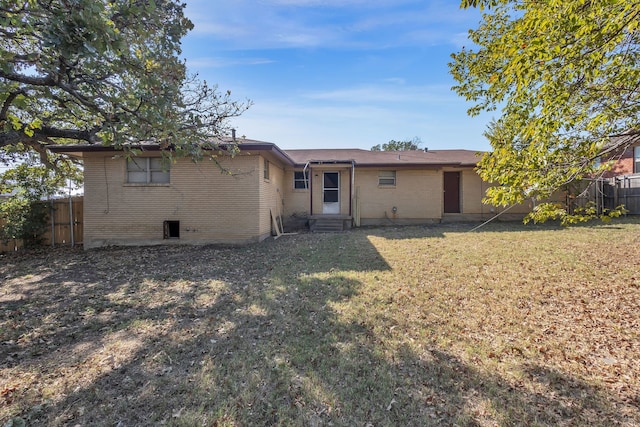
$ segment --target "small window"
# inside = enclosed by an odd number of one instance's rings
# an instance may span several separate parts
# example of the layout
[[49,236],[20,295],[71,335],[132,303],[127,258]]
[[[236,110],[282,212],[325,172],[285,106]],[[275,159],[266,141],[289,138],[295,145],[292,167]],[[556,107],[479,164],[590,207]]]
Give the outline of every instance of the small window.
[[308,171],[295,171],[294,174],[294,189],[308,189],[308,183],[309,178]]
[[164,239],[180,239],[180,221],[164,221],[163,225],[164,231]]
[[170,183],[170,164],[169,160],[161,157],[141,158],[134,158],[136,157],[127,159],[127,183],[140,183],[144,184],[153,183]]
[[379,171],[378,176],[378,185],[381,186],[396,186],[396,171],[392,170],[388,171]]
[[264,178],[265,180],[269,180],[270,178],[269,165],[269,161],[265,159],[264,162]]
[[634,146],[634,173],[640,173],[640,146],[636,146],[635,148]]

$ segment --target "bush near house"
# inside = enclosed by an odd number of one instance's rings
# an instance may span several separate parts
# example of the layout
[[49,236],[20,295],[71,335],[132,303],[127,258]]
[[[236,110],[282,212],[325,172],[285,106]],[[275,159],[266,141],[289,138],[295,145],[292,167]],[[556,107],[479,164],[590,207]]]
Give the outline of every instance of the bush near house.
[[6,243],[12,240],[21,240],[25,247],[33,247],[42,243],[43,239],[43,235],[47,228],[47,223],[48,209],[42,202],[30,200],[26,198],[21,198],[15,197],[4,200],[0,200],[0,241]]
[[[81,245],[83,240],[83,196],[75,196],[71,198],[55,199],[48,201],[32,201],[25,205],[25,209],[29,209],[28,211],[16,209],[17,213],[10,212],[17,218],[7,224],[4,220],[4,206],[0,206],[0,234],[4,233],[3,237],[0,237],[0,252],[11,252],[25,248],[33,249],[38,246],[70,246]],[[24,235],[28,238],[24,240],[20,237],[11,237]],[[15,225],[27,224],[27,227],[19,227]],[[30,219],[26,223],[25,219]]]

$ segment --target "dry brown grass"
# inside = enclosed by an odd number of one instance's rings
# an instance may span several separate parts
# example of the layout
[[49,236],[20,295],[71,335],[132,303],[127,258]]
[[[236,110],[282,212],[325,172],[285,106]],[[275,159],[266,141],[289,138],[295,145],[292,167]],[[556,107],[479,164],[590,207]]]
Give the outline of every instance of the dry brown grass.
[[246,248],[184,247],[117,248],[84,252],[63,250],[0,256],[0,425],[19,418],[32,425],[169,425],[176,426],[313,425],[464,425],[473,426],[544,425],[640,425],[640,246],[640,220],[626,220],[618,223],[565,229],[504,224],[491,225],[479,232],[467,233],[467,225],[366,229],[341,234],[288,236]]

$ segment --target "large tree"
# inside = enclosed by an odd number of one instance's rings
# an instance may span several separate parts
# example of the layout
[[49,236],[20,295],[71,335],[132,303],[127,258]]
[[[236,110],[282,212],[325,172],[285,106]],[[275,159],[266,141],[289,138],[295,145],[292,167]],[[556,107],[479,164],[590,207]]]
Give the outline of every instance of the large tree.
[[419,137],[415,137],[410,140],[408,139],[396,141],[397,140],[390,140],[389,142],[382,144],[378,144],[372,147],[370,151],[409,151],[421,149],[418,147],[423,143]]
[[242,113],[249,104],[231,101],[229,94],[187,75],[185,63],[179,58],[181,38],[192,28],[192,24],[184,15],[184,5],[168,0],[0,0],[0,151],[4,160],[30,152],[39,152],[42,161],[51,165],[59,161],[45,150],[48,144],[73,143],[105,144],[124,148],[142,141],[171,146],[173,154],[199,156],[227,131],[227,120]]
[[[640,2],[636,0],[463,0],[462,7],[479,7],[484,10],[479,28],[469,32],[472,45],[453,55],[450,70],[458,85],[454,87],[457,93],[474,103],[468,114],[475,115],[483,111],[500,110],[500,116],[485,133],[494,149],[485,155],[479,165],[479,172],[483,179],[500,184],[487,191],[487,201],[503,206],[521,202],[529,198],[543,200],[556,190],[575,180],[596,175],[600,171],[597,160],[612,158],[640,138]],[[537,220],[568,215],[565,208],[541,203],[531,217]]]

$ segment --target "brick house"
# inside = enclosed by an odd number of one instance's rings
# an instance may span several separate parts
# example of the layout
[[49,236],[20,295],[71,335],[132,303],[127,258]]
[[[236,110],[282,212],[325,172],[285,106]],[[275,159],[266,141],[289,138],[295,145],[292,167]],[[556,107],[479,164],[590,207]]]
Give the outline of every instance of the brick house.
[[603,175],[604,178],[611,178],[636,174],[640,174],[640,135],[636,133],[630,133],[611,137],[611,145],[622,145],[625,149],[614,151],[603,160],[612,160],[613,162],[610,170],[606,171]]
[[[113,148],[95,145],[63,145],[50,147],[52,151],[82,158],[84,170],[84,247],[89,248],[110,245],[140,245],[169,243],[218,244],[242,244],[260,241],[282,230],[308,226],[313,230],[339,230],[353,226],[387,224],[415,224],[489,219],[499,210],[481,202],[488,185],[474,172],[480,154],[466,150],[423,150],[399,152],[386,152],[350,149],[283,150],[272,143],[243,139],[235,158],[222,155],[217,158],[219,165],[209,159],[196,162],[184,157],[168,163],[157,145],[140,145],[141,155],[129,158]],[[508,216],[520,218],[532,208],[523,205],[510,210]]]

